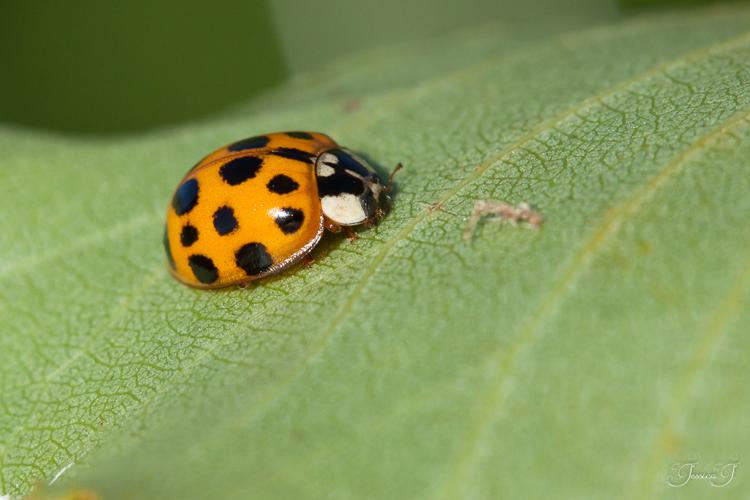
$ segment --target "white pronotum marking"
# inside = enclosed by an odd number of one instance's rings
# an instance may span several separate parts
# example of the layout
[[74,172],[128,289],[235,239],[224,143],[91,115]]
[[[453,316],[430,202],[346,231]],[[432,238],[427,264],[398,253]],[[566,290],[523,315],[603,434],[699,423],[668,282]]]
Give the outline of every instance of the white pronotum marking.
[[354,225],[359,224],[365,221],[367,217],[358,197],[349,193],[345,193],[337,196],[325,196],[321,198],[322,209],[325,216],[339,224],[346,225]]
[[334,154],[325,152],[317,159],[317,165],[316,172],[318,176],[323,177],[327,177],[335,173],[335,169],[330,165],[338,165],[339,160]]
[[320,162],[317,168],[317,175],[320,177],[327,177],[332,175],[335,173],[335,169],[329,165]]
[[338,164],[339,161],[337,156],[329,152],[323,152],[318,161],[320,163],[325,163]]

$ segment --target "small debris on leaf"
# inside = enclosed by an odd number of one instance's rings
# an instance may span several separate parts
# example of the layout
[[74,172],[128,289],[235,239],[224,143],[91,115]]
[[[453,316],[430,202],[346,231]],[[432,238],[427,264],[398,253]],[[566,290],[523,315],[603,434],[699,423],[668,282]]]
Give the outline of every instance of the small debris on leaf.
[[538,229],[543,224],[543,216],[538,212],[532,210],[527,202],[522,202],[515,206],[506,202],[494,200],[476,200],[472,213],[464,230],[464,239],[468,240],[472,237],[477,225],[483,218],[488,217],[509,223],[515,226],[520,224],[532,229]]

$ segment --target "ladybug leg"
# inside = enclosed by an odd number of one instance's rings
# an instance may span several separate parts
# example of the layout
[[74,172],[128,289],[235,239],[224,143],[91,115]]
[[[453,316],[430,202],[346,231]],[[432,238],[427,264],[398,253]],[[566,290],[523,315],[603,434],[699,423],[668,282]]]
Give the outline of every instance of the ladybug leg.
[[314,258],[309,254],[308,254],[303,257],[303,261],[302,262],[304,267],[308,267],[315,263],[316,259]]
[[338,233],[342,231],[342,226],[339,225],[330,220],[326,217],[325,219],[324,217],[324,227],[329,231],[333,233]]
[[346,226],[344,229],[346,233],[346,236],[350,243],[352,243],[358,239],[358,235],[357,234],[352,227]]
[[362,223],[362,227],[366,229],[370,229],[382,220],[386,214],[381,208],[377,208],[375,212],[374,216],[366,220]]

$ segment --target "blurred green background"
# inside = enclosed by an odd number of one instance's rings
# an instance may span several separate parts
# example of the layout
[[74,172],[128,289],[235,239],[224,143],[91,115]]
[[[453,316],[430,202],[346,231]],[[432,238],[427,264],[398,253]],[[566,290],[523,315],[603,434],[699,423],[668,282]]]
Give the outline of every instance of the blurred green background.
[[187,0],[104,2],[93,0],[55,1],[42,0],[30,2],[6,2],[0,20],[3,77],[0,83],[0,120],[32,126],[78,132],[117,132],[134,130],[202,116],[281,81],[287,72],[265,1],[218,0],[210,2]]
[[[113,2],[40,0],[32,2],[5,2],[0,17],[0,62],[3,68],[0,83],[0,121],[67,132],[102,133],[125,132],[199,118],[245,100],[289,78],[296,73],[314,69],[331,60],[372,47],[395,44],[499,19],[512,23],[532,19],[554,0],[538,1],[533,8],[522,5],[511,10],[491,0],[475,0],[438,4],[430,0],[386,0],[378,2],[323,0],[317,2],[244,0],[178,0]],[[615,14],[614,2],[602,0],[601,11],[581,7],[575,15],[583,24],[588,19],[601,19],[602,12]],[[572,0],[572,10],[584,2]]]
[[[321,0],[315,2],[246,0],[178,0],[113,2],[40,0],[31,2],[5,2],[0,13],[0,121],[66,132],[101,133],[126,132],[194,119],[228,108],[286,80],[297,73],[314,70],[332,60],[366,49],[420,39],[484,22],[502,21],[508,25],[533,25],[541,33],[555,28],[534,22],[555,0],[516,3],[513,7],[490,0],[472,0],[437,3],[431,0],[384,0],[377,2]],[[581,25],[647,6],[715,3],[710,0],[602,0],[595,8],[583,0],[569,0],[571,18]]]

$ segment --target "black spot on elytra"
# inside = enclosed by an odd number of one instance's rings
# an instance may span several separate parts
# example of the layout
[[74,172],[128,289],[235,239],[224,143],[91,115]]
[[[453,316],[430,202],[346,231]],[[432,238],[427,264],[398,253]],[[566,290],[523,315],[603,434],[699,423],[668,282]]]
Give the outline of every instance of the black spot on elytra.
[[248,149],[256,149],[265,147],[269,143],[270,139],[269,137],[260,135],[248,138],[235,142],[226,147],[228,150],[233,152],[240,151]]
[[299,149],[293,148],[275,148],[271,153],[271,154],[289,159],[295,160],[307,163],[314,163],[316,155]]
[[199,234],[197,228],[196,228],[188,223],[184,225],[181,231],[180,238],[181,243],[183,247],[188,247],[197,241]]
[[278,227],[286,234],[292,234],[298,231],[304,221],[304,214],[302,210],[288,207],[280,208],[275,216],[275,221]]
[[194,208],[198,201],[199,186],[197,180],[193,178],[186,181],[180,185],[174,194],[172,201],[172,205],[177,215],[184,215]]
[[283,174],[280,174],[275,176],[268,182],[267,186],[268,190],[277,194],[287,194],[294,191],[300,187],[298,183],[289,177]]
[[233,159],[222,165],[219,172],[224,181],[231,185],[238,185],[256,176],[262,165],[262,159],[254,156],[246,156]]
[[232,208],[228,206],[221,206],[213,213],[213,222],[216,230],[219,235],[226,235],[237,229],[238,223]]
[[188,257],[188,261],[189,265],[198,281],[205,284],[210,284],[214,282],[218,279],[218,271],[212,260],[210,258],[200,254],[194,254]]
[[309,140],[313,140],[314,138],[312,135],[306,132],[298,131],[294,131],[290,132],[287,132],[286,135],[293,138]]
[[249,275],[253,276],[261,274],[268,270],[273,264],[272,258],[263,244],[254,242],[243,245],[235,254],[235,257],[237,266],[245,271]]
[[176,268],[175,262],[172,254],[168,237],[167,228],[166,225],[164,229],[163,240],[163,244],[165,251],[166,257],[171,268],[174,269]]

